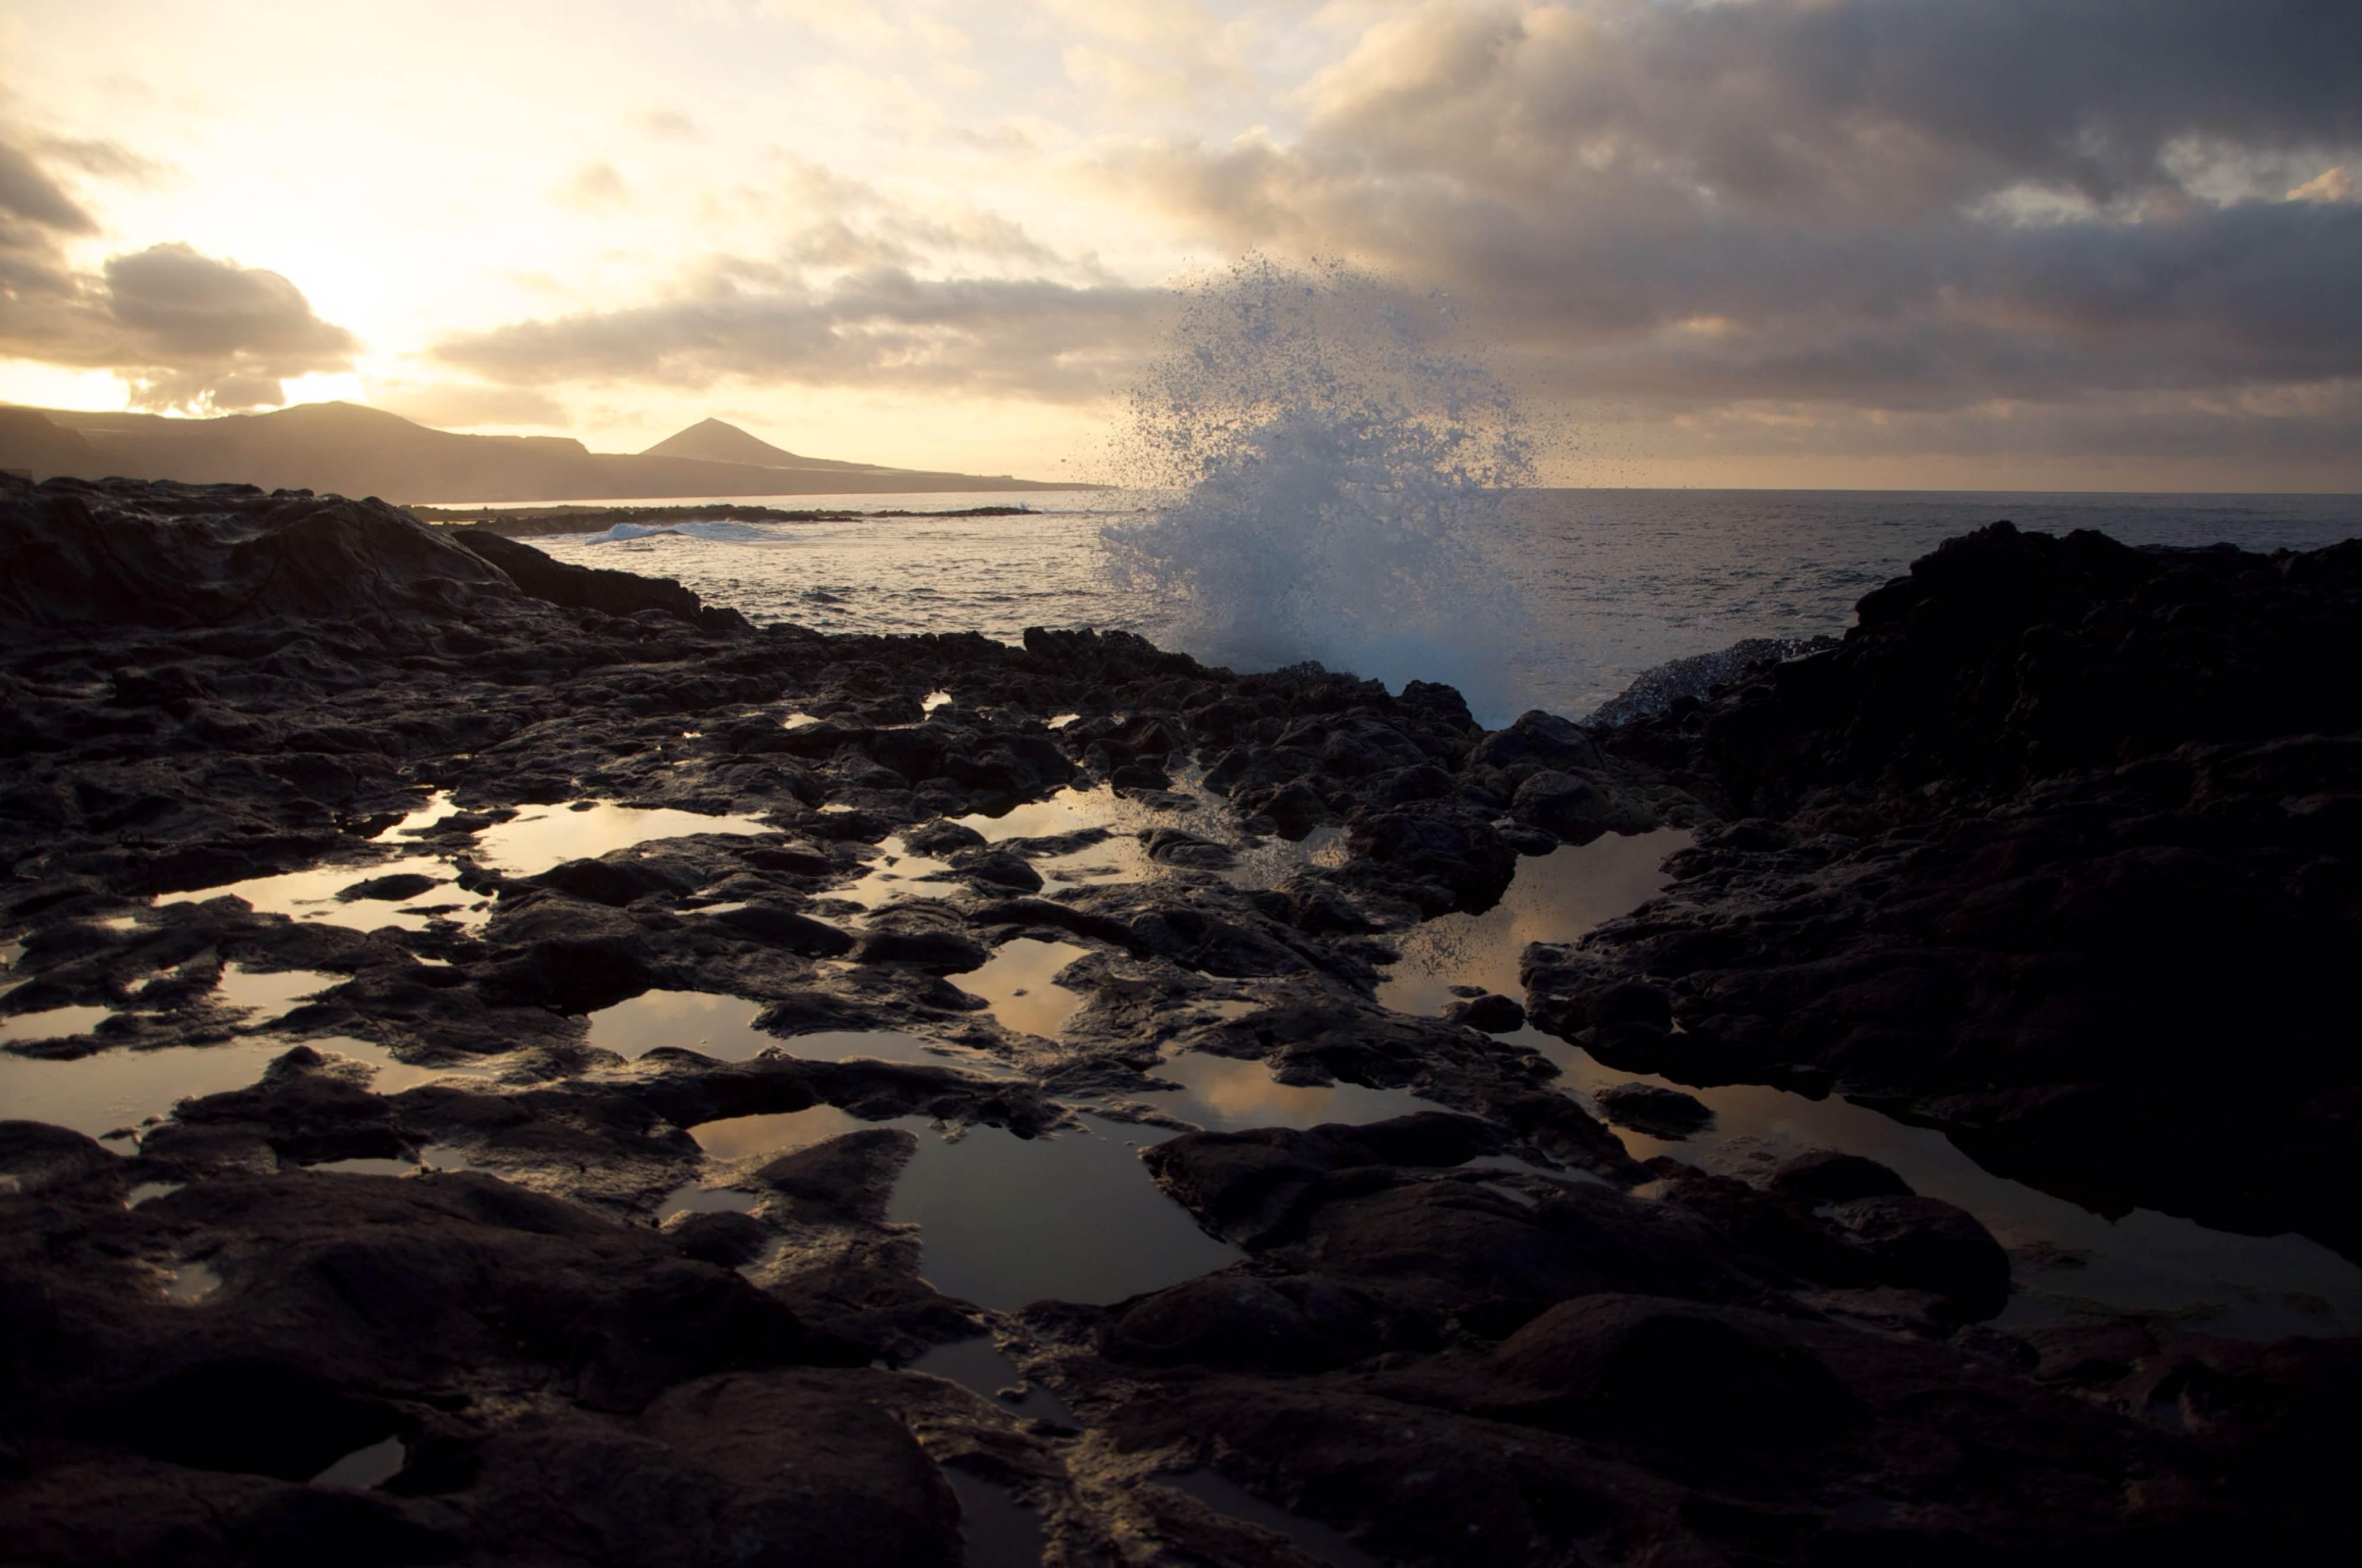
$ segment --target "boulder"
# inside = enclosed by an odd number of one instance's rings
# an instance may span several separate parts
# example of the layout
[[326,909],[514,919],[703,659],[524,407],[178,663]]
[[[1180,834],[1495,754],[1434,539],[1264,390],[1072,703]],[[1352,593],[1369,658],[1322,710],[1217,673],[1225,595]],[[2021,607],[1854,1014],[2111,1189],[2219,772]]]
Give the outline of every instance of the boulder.
[[1980,1220],[1968,1212],[1937,1199],[1921,1197],[1874,1196],[1837,1203],[1830,1217],[1847,1240],[1869,1256],[1885,1282],[1903,1287],[1930,1292],[1945,1299],[1950,1310],[1964,1320],[1976,1321],[1999,1313],[2010,1290],[2009,1257]]
[[1540,769],[1598,770],[1603,760],[1590,735],[1570,721],[1537,709],[1519,715],[1507,728],[1487,734],[1468,752],[1468,767],[1507,769],[1526,766]]
[[1677,1141],[1696,1133],[1713,1121],[1713,1110],[1694,1096],[1672,1088],[1628,1081],[1598,1089],[1593,1097],[1608,1121],[1660,1139]]

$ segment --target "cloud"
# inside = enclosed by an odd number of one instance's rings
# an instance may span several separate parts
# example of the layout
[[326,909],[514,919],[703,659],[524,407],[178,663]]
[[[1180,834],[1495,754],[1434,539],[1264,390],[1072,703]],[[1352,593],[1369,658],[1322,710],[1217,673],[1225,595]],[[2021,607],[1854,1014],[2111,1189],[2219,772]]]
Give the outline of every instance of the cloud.
[[2287,200],[2323,203],[2355,202],[2362,199],[2362,187],[2343,165],[2327,170],[2312,179],[2289,190]]
[[[72,266],[63,242],[95,234],[98,225],[23,145],[0,140],[0,357],[112,370],[125,381],[136,405],[151,408],[242,409],[282,402],[283,380],[314,371],[347,370],[359,345],[347,330],[319,318],[295,284],[275,272],[204,255],[183,244],[163,244],[111,258],[94,273]],[[138,168],[88,149],[104,144],[68,144],[64,154],[84,168]]]
[[[868,182],[845,176],[826,166],[779,149],[771,158],[781,181],[778,193],[753,193],[750,199],[757,204],[776,199],[794,226],[783,248],[784,259],[800,267],[850,271],[991,266],[1007,271],[1098,277],[1095,261],[1071,262],[1032,237],[1021,224],[981,208],[942,204],[923,213]],[[727,266],[741,278],[752,263],[745,258],[707,258],[701,267]]]
[[[1345,257],[1460,295],[1539,386],[1675,419],[1718,408],[1799,422],[2163,395],[2234,440],[2264,428],[2222,412],[2238,391],[2362,377],[2362,210],[2342,173],[2304,177],[2362,153],[2362,10],[2336,2],[2152,0],[2134,21],[2106,0],[1769,0],[1708,6],[1577,0],[1526,8],[1428,6],[1384,17],[1299,92],[1300,136],[1134,144],[1102,159],[1103,183],[1201,244]],[[2285,417],[2350,421],[2350,401]]]
[[1225,92],[1250,93],[1257,84],[1246,61],[1253,31],[1246,23],[1221,20],[1191,0],[1049,0],[1046,8],[1093,41],[1068,44],[1060,54],[1067,79],[1120,111],[1187,105],[1201,97]]
[[1136,363],[1152,340],[1164,299],[1156,291],[1112,285],[1075,285],[1040,279],[918,278],[901,268],[879,267],[848,274],[829,284],[747,289],[726,284],[635,307],[524,322],[446,338],[432,348],[434,358],[494,382],[535,386],[552,381],[641,381],[700,387],[734,379],[826,386],[888,386],[1069,402],[1098,396]]
[[0,143],[0,213],[21,223],[62,233],[85,234],[96,232],[96,223],[31,157],[18,148]]
[[631,199],[630,189],[612,163],[602,160],[583,165],[555,194],[559,204],[579,210],[592,210],[628,204]]
[[651,110],[638,116],[635,122],[645,133],[658,139],[689,141],[703,139],[706,134],[701,125],[689,116],[671,110]]
[[178,171],[171,165],[104,139],[43,137],[35,145],[43,157],[52,161],[66,164],[93,176],[142,185],[159,184]]

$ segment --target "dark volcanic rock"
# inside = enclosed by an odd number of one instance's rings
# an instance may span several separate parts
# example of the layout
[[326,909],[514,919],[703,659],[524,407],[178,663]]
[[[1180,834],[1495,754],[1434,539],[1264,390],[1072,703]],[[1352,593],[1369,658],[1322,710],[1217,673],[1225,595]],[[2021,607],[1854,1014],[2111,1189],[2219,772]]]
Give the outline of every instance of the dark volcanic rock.
[[1772,1173],[1766,1184],[1771,1190],[1822,1202],[1840,1203],[1861,1198],[1913,1196],[1910,1187],[1891,1168],[1862,1156],[1820,1149],[1789,1158]]
[[940,930],[919,929],[876,931],[861,943],[855,956],[862,964],[905,965],[939,974],[961,973],[983,966],[989,955],[984,947],[955,933]]
[[1485,735],[1469,754],[1469,765],[1502,769],[1529,766],[1537,769],[1567,768],[1591,770],[1600,767],[1602,758],[1590,735],[1565,719],[1537,710],[1521,714],[1508,728]]
[[1594,1097],[1609,1121],[1661,1138],[1678,1140],[1689,1136],[1711,1123],[1713,1111],[1695,1097],[1668,1088],[1635,1083],[1621,1083],[1599,1089]]
[[[205,628],[234,620],[288,615],[335,621],[370,613],[395,615],[442,614],[470,602],[514,599],[517,591],[504,573],[384,502],[298,494],[268,495],[251,486],[62,482],[0,489],[0,614],[14,625]],[[188,681],[159,672],[137,671],[124,689],[127,695],[157,695]],[[159,513],[173,518],[168,528],[156,525]]]
[[1523,1006],[1513,999],[1491,992],[1455,1001],[1445,1009],[1444,1017],[1451,1021],[1462,1023],[1485,1032],[1496,1034],[1512,1032],[1523,1026],[1526,1020]]
[[526,593],[557,605],[622,616],[652,610],[715,631],[746,628],[747,623],[734,610],[703,607],[695,594],[669,579],[649,579],[624,572],[579,567],[558,561],[537,549],[483,528],[469,526],[445,530],[448,538],[497,568]]
[[418,873],[405,873],[365,879],[342,889],[336,895],[340,901],[365,900],[386,901],[400,901],[412,899],[443,884],[436,878]]
[[1043,877],[1021,856],[1006,851],[966,852],[954,857],[954,868],[965,878],[988,888],[1026,893],[1040,891],[1043,884]]
[[[2130,549],[2094,534],[2055,538],[1996,526],[1948,544],[1862,602],[1860,624],[1835,650],[1783,663],[1696,707],[1676,708],[1598,736],[1610,757],[1654,768],[1732,820],[1670,863],[1680,880],[1643,918],[1609,923],[1582,949],[1536,946],[1523,966],[1533,1018],[1628,1066],[1698,1081],[1819,1081],[1915,1107],[1992,1167],[2109,1208],[2151,1206],[2259,1232],[2300,1228],[2350,1253],[2362,1243],[2345,1207],[2323,1200],[2355,1154],[2356,1073],[2322,1031],[2346,1008],[2337,977],[2362,932],[2362,887],[2348,867],[2345,801],[2362,800],[2362,694],[2318,672],[2362,661],[2362,543],[2299,555]],[[1682,1032],[1661,1036],[1611,1027],[1612,999],[1637,983],[1663,993]],[[2231,1038],[2274,1042],[2244,1094],[2219,1094],[2219,1050]]]
[[[1664,820],[1694,832],[1668,899],[1525,955],[1529,1013],[1613,1066],[1855,1092],[2076,1196],[2164,1193],[2206,1213],[2336,1231],[2361,1087],[2310,1008],[2334,1000],[2355,922],[2356,716],[2344,683],[2287,679],[2352,663],[2352,551],[2272,559],[1987,534],[1921,564],[1833,654],[1721,664],[1730,680],[1595,734],[1540,713],[1486,735],[1451,690],[1302,668],[1239,677],[1118,633],[882,638],[745,626],[679,590],[432,531],[376,503],[219,486],[0,482],[0,937],[14,944],[1,1011],[104,1010],[98,1032],[34,1043],[41,1067],[269,1058],[256,1083],[128,1112],[119,1136],[0,1121],[0,1512],[25,1562],[950,1563],[985,1550],[956,1496],[1008,1498],[1055,1562],[1282,1562],[1302,1554],[1223,1510],[1216,1477],[1392,1563],[2294,1561],[2342,1463],[2362,1355],[2351,1340],[2251,1345],[2137,1320],[1999,1331],[2010,1263],[1979,1222],[1855,1155],[1800,1155],[1757,1185],[1662,1157],[1640,1166],[1520,1033],[1515,1000],[1466,988],[1448,1018],[1394,1013],[1375,999],[1411,922],[1498,900],[1524,854]],[[1024,1173],[973,1221],[1016,1260],[1102,1201],[1176,1202],[1244,1259],[1130,1299],[988,1312],[936,1290],[897,1191],[941,1190],[973,1158]],[[1368,1125],[1172,1133],[1158,1069],[1176,1050],[1219,1059],[1247,1106],[1336,1083],[1414,1094],[1448,1109]],[[1115,782],[1141,832],[1138,880],[1073,875],[1105,830],[992,846],[954,819],[1005,812],[1082,776]],[[1055,1043],[1017,1033],[952,982],[1019,937],[1087,948],[1060,976],[1085,1003]],[[354,895],[279,914],[206,891],[285,871]],[[635,808],[767,823],[605,852]],[[650,992],[652,1035],[624,1063],[582,1013]],[[1128,1123],[1144,1148],[1074,1187],[1059,1161],[1109,1154]],[[957,1342],[944,1366],[1000,1396],[896,1367]],[[815,1034],[896,1031],[879,1061]],[[1314,854],[1257,839],[1330,825]],[[2221,1041],[2251,1074],[2223,1091]]]
[[1534,774],[1518,786],[1511,808],[1518,821],[1544,829],[1563,839],[1581,844],[1609,831],[1628,834],[1650,832],[1661,825],[1657,816],[1641,801],[1630,799],[1596,777],[1551,770]]
[[2000,1311],[2009,1289],[2008,1256],[1980,1221],[1963,1210],[1931,1198],[1882,1196],[1854,1198],[1837,1204],[1832,1215],[1849,1241],[1873,1257],[1882,1277],[1899,1286],[1928,1291],[1944,1297],[1964,1318],[1977,1320]]

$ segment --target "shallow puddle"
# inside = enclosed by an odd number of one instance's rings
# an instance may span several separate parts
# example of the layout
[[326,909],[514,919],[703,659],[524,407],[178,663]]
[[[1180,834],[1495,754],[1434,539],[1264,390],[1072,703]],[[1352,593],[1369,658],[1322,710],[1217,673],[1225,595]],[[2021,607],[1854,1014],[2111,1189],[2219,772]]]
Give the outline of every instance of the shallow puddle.
[[942,899],[957,890],[960,884],[946,878],[951,867],[947,861],[910,852],[900,836],[885,840],[880,856],[871,863],[866,874],[848,887],[830,890],[825,897],[846,900],[871,910],[911,899]]
[[379,1095],[392,1095],[424,1083],[456,1077],[485,1079],[497,1074],[504,1058],[485,1058],[481,1065],[428,1066],[399,1061],[388,1048],[376,1043],[349,1036],[327,1036],[297,1042],[281,1040],[272,1049],[282,1052],[300,1043],[324,1055],[337,1055],[362,1063],[373,1069],[370,1088]]
[[951,820],[995,843],[1021,838],[1049,837],[1095,828],[1112,828],[1118,823],[1126,804],[1106,785],[1088,790],[1063,790],[1044,799],[1019,804],[1001,813],[976,813]]
[[219,1290],[224,1281],[213,1265],[202,1261],[190,1261],[180,1264],[170,1275],[164,1286],[165,1299],[178,1305],[193,1305],[203,1301]]
[[[1049,1389],[1029,1383],[1010,1358],[986,1335],[933,1347],[909,1364],[909,1369],[945,1378],[987,1397],[1015,1414],[1076,1427],[1081,1425],[1072,1411]],[[1008,1397],[1010,1390],[1022,1390],[1013,1397]]]
[[766,1049],[783,1044],[780,1039],[753,1027],[761,1004],[727,995],[685,991],[654,990],[589,1015],[589,1044],[634,1060],[657,1047],[679,1047],[730,1063],[748,1060]]
[[534,876],[568,860],[592,858],[649,842],[701,834],[763,835],[780,831],[752,816],[700,814],[668,808],[644,809],[601,802],[579,802],[569,806],[527,809],[526,814],[482,831],[476,836],[477,858],[484,864],[513,876]]
[[1258,1127],[1308,1128],[1328,1123],[1363,1124],[1440,1108],[1405,1090],[1379,1089],[1341,1082],[1322,1088],[1280,1084],[1263,1062],[1228,1058],[1198,1052],[1186,1052],[1167,1058],[1154,1069],[1154,1076],[1183,1084],[1183,1090],[1143,1097],[1143,1103],[1215,1132]]
[[259,1013],[263,1021],[274,1020],[292,1009],[298,1002],[346,982],[347,977],[331,973],[310,971],[259,972],[234,964],[224,970],[217,987],[227,1006]]
[[[1210,1471],[1159,1474],[1154,1480],[1191,1496],[1216,1512],[1283,1536],[1302,1553],[1337,1568],[1381,1568],[1377,1560],[1336,1529],[1267,1502],[1229,1479]],[[1471,1561],[1481,1561],[1490,1553],[1472,1548]]]
[[889,1217],[921,1226],[923,1275],[941,1290],[988,1308],[1011,1309],[1043,1297],[1103,1304],[1170,1286],[1226,1266],[1243,1254],[1201,1231],[1190,1215],[1156,1187],[1137,1153],[1138,1131],[1083,1117],[1084,1130],[1027,1141],[992,1128],[977,1128],[957,1143],[925,1142],[897,1187]]
[[447,790],[436,790],[432,793],[425,805],[407,813],[398,822],[371,836],[370,843],[396,843],[427,832],[458,812]]
[[[414,856],[371,865],[339,864],[242,880],[157,898],[157,906],[205,901],[226,896],[243,899],[257,913],[277,913],[297,921],[320,921],[368,931],[391,924],[410,931],[425,931],[431,920],[440,918],[466,926],[480,925],[489,915],[490,902],[456,887],[452,864],[437,857]],[[429,876],[438,884],[418,894],[397,900],[361,898],[339,900],[339,892],[390,876]]]
[[1029,1141],[992,1127],[974,1127],[955,1142],[946,1142],[924,1116],[866,1123],[829,1106],[774,1116],[734,1118],[690,1128],[691,1135],[716,1159],[745,1159],[789,1152],[865,1126],[901,1127],[919,1136],[918,1150],[895,1188],[888,1218],[920,1227],[922,1275],[945,1293],[990,1309],[1010,1309],[1044,1297],[1106,1304],[1181,1282],[1236,1262],[1241,1253],[1200,1231],[1189,1215],[1157,1188],[1137,1156],[1138,1146],[1162,1138],[1084,1116],[1084,1129]]
[[143,1050],[116,1048],[69,1061],[41,1060],[0,1051],[0,1117],[35,1121],[68,1127],[95,1138],[169,1111],[178,1100],[252,1086],[275,1056],[290,1047],[285,1041],[238,1041],[212,1046],[177,1046]]
[[365,1489],[375,1487],[397,1475],[406,1463],[406,1448],[398,1437],[390,1437],[348,1454],[311,1478],[310,1485],[344,1486]]
[[1054,1040],[1087,999],[1083,995],[1053,983],[1053,977],[1090,951],[1076,944],[1021,938],[1003,943],[982,967],[955,977],[953,985],[985,1000],[993,1017],[1006,1029]]
[[0,1043],[59,1039],[88,1034],[116,1010],[102,1006],[69,1006],[39,1011],[0,1017]]
[[1377,1000],[1395,1010],[1432,1017],[1455,999],[1450,988],[1462,984],[1522,999],[1518,966],[1525,946],[1533,942],[1573,942],[1606,922],[1631,911],[1672,884],[1660,867],[1666,857],[1691,844],[1694,835],[1683,830],[1666,829],[1632,836],[1607,835],[1583,845],[1563,845],[1546,856],[1521,858],[1510,887],[1497,905],[1482,914],[1450,913],[1423,922],[1395,939],[1401,956],[1380,986]]
[[818,1105],[800,1111],[751,1115],[704,1121],[687,1130],[712,1160],[734,1163],[760,1156],[785,1154],[866,1127],[895,1124],[865,1121],[832,1106]]
[[358,1156],[311,1164],[304,1168],[316,1172],[341,1175],[405,1177],[417,1175],[419,1168],[414,1162],[399,1158]]
[[659,1202],[656,1218],[660,1221],[678,1214],[717,1212],[752,1213],[758,1200],[758,1194],[737,1189],[707,1187],[692,1180],[675,1188]]

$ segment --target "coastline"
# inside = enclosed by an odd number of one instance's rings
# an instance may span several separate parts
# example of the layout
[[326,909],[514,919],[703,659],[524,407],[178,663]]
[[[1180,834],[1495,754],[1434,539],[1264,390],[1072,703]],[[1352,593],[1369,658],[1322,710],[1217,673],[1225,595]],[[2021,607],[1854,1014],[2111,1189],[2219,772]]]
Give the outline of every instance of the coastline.
[[[366,502],[118,482],[0,488],[11,624],[5,933],[23,944],[5,1017],[99,1009],[96,1030],[10,1043],[42,1060],[283,1042],[260,1082],[193,1099],[129,1139],[6,1123],[15,1343],[72,1348],[9,1371],[27,1427],[6,1486],[39,1553],[106,1496],[122,1562],[167,1554],[160,1529],[248,1555],[298,1497],[331,1496],[346,1536],[385,1531],[422,1555],[497,1554],[547,1494],[627,1559],[634,1506],[601,1495],[621,1454],[701,1519],[757,1518],[783,1542],[826,1515],[868,1556],[957,1561],[943,1465],[1017,1496],[1073,1551],[1127,1539],[1253,1562],[1274,1549],[1157,1481],[1203,1468],[1401,1561],[1448,1561],[1476,1525],[1503,1562],[1661,1552],[1908,1553],[1940,1541],[2071,1555],[2266,1539],[2322,1487],[2362,1360],[2351,1338],[2247,1345],[2133,1315],[1997,1330],[2014,1264],[1980,1221],[1860,1158],[1798,1156],[1750,1181],[1629,1150],[1507,1021],[1678,1081],[1862,1096],[2094,1207],[2158,1206],[2234,1229],[2299,1228],[2355,1256],[2335,1195],[2354,1156],[2354,1076],[2304,1030],[2358,919],[2337,836],[2350,828],[2362,714],[2321,670],[2353,668],[2362,545],[2266,558],[1983,530],[1871,596],[1839,647],[1715,667],[1719,681],[1593,734],[1540,712],[1485,732],[1450,689],[1304,670],[1240,677],[1119,634],[846,637],[746,624],[674,584],[575,568]],[[1116,1301],[972,1301],[942,1292],[885,1202],[936,1124],[968,1140],[1078,1149],[1092,1125],[1129,1130],[1161,1195],[1239,1261]],[[1523,994],[1463,996],[1434,1018],[1381,1006],[1381,975],[1424,922],[1484,911],[1562,845],[1684,833],[1666,896],[1522,958]],[[1413,1094],[1419,1108],[1364,1123],[1175,1128],[1154,1098],[1186,1061],[1247,1064],[1276,1085]],[[724,1060],[680,1041],[616,1059],[579,1021],[639,996],[684,991],[746,998],[778,1051]],[[734,825],[521,869],[488,845],[579,801]],[[1026,944],[1075,952],[1054,982],[1083,1000],[1054,1039],[1010,1027],[957,982]],[[730,1468],[713,1430],[796,1451],[832,1421],[864,1446],[801,1494]],[[723,1162],[689,1130],[831,1108],[866,1126],[772,1157]],[[1065,1414],[1044,1418],[909,1366],[979,1335]],[[338,904],[295,920],[216,890],[325,868]],[[232,969],[328,979],[276,1018],[240,1017],[220,987]],[[2226,1108],[2207,1055],[2230,1028],[2282,1045]],[[1078,784],[1136,814],[1132,836],[1058,817],[1004,832]],[[361,1440],[403,1445],[385,1490],[311,1485]],[[931,1056],[806,1055],[797,1043],[889,1032],[935,1043]],[[1960,1441],[2011,1473],[1959,1487]],[[880,848],[914,867],[902,898],[880,889]],[[685,1185],[748,1204],[662,1211]],[[2147,1418],[2160,1398],[2199,1413],[2167,1431]]]
[[624,506],[556,504],[494,508],[457,508],[411,504],[401,509],[420,522],[433,526],[475,526],[507,537],[523,538],[602,532],[621,525],[643,525],[668,522],[817,523],[874,519],[944,517],[969,518],[1032,515],[1035,509],[1020,504],[977,506],[942,511],[829,509],[794,509],[714,502],[685,505]]

